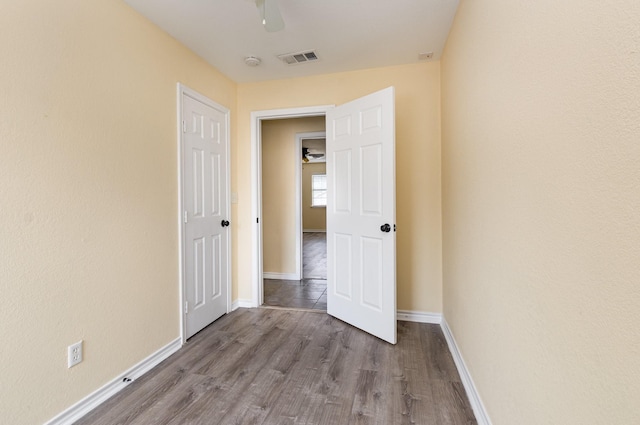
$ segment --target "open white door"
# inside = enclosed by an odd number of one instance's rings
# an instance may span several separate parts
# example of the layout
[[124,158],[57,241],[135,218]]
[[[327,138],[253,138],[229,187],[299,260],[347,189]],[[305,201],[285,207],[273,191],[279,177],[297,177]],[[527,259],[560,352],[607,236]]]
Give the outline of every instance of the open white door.
[[229,110],[199,95],[185,91],[182,95],[182,178],[184,289],[185,338],[193,335],[228,311],[230,249],[229,222],[229,141],[228,132]]
[[326,129],[327,185],[328,189],[327,216],[327,313],[394,345],[397,337],[396,324],[395,192],[395,117],[394,88],[390,87],[327,111]]

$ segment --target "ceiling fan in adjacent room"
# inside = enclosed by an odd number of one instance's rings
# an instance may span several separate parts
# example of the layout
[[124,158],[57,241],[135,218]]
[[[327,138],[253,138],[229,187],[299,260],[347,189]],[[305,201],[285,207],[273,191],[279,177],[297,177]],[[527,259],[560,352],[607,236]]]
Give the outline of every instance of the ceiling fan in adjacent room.
[[264,27],[267,32],[276,32],[284,29],[285,25],[278,6],[277,0],[255,0],[256,6]]
[[315,162],[320,162],[320,161],[324,162],[323,160],[325,156],[325,152],[322,152],[318,150],[311,148],[303,147],[302,150],[302,159],[305,163],[310,161]]

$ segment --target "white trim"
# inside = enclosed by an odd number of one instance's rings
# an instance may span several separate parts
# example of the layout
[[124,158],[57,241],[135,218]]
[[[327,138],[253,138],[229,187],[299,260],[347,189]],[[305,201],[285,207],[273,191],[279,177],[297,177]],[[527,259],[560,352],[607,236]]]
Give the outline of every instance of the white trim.
[[302,194],[302,163],[301,159],[302,145],[302,138],[299,136],[303,133],[297,133],[293,145],[295,152],[294,156],[295,166],[295,233],[296,241],[295,248],[296,280],[301,280],[303,277],[303,239],[302,235],[303,219]]
[[475,416],[478,423],[478,425],[490,425],[492,424],[478,391],[475,385],[457,344],[450,328],[444,317],[442,317],[442,321],[440,325],[457,368],[468,397]]
[[304,232],[303,228],[302,181],[302,167],[303,163],[301,159],[302,145],[303,140],[318,139],[326,139],[326,130],[319,132],[312,132],[296,133],[294,146],[295,150],[295,174],[296,190],[295,194],[296,212],[296,221],[295,225],[296,233],[296,270],[297,278],[294,280],[301,280],[303,277],[303,240],[302,233]]
[[397,320],[413,322],[422,323],[437,324],[441,324],[442,320],[442,313],[435,313],[416,311],[398,310],[396,314]]
[[[183,199],[183,165],[182,161],[183,133],[183,116],[182,112],[183,96],[188,96],[225,114],[226,128],[225,141],[227,150],[226,161],[226,216],[231,218],[231,189],[230,158],[231,152],[230,137],[230,110],[185,85],[177,82],[177,117],[178,173],[178,193],[179,253],[179,292],[180,326],[181,338],[183,345],[187,338],[185,306],[186,297],[184,261],[184,224],[183,214],[184,210]],[[227,240],[227,293],[226,312],[230,313],[232,305],[232,287],[231,283],[232,263],[232,236],[230,228]]]
[[303,232],[306,233],[326,233],[326,229],[304,229]]
[[234,311],[238,309],[239,308],[254,308],[258,306],[253,305],[253,300],[238,299],[232,303],[232,311]]
[[184,245],[183,240],[184,236],[183,227],[183,196],[182,189],[183,185],[182,166],[182,132],[183,128],[182,124],[182,92],[183,88],[180,82],[176,84],[177,91],[177,123],[176,127],[177,133],[177,159],[178,195],[178,215],[177,219],[179,239],[178,238],[179,248],[179,307],[180,337],[183,344],[186,342],[186,319],[183,310],[186,298],[184,287]]
[[267,272],[263,272],[263,279],[269,279],[288,280],[299,281],[298,277],[296,273],[283,273]]
[[252,223],[252,290],[253,294],[252,303],[255,307],[263,304],[263,278],[262,227],[262,178],[261,163],[262,159],[261,146],[261,121],[266,120],[296,118],[303,117],[324,116],[328,110],[332,109],[335,105],[323,105],[317,106],[268,110],[251,112],[251,171]]
[[85,415],[113,396],[160,363],[179,350],[182,345],[182,338],[180,337],[174,340],[120,375],[89,395],[48,421],[43,425],[70,425],[77,421]]

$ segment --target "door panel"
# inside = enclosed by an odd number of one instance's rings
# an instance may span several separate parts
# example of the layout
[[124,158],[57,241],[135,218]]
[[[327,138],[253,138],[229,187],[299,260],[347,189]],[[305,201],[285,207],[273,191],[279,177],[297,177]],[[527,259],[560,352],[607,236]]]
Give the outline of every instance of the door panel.
[[382,150],[380,144],[362,147],[360,151],[361,153],[361,163],[362,175],[360,180],[361,184],[361,214],[366,215],[380,217],[382,214]]
[[204,153],[202,150],[193,148],[192,150],[193,184],[192,188],[193,194],[193,215],[203,217],[204,215],[204,195],[203,191],[205,178],[204,173]]
[[351,153],[350,149],[345,151],[338,151],[333,154],[334,160],[333,175],[335,179],[335,184],[333,185],[334,197],[334,209],[335,213],[350,214],[352,202],[351,195],[351,183],[352,179],[351,164]]
[[220,223],[229,218],[228,191],[228,146],[227,111],[206,104],[184,93],[182,102],[183,130],[183,166],[184,245],[186,320],[186,337],[188,338],[228,311],[228,276],[229,230]]
[[375,238],[361,237],[361,271],[362,279],[366,284],[362,284],[362,304],[377,311],[382,311],[382,300],[383,284],[382,280],[383,270],[383,248],[381,240]]
[[212,273],[212,277],[211,298],[213,300],[222,296],[221,268],[221,259],[222,255],[221,244],[221,235],[214,235],[212,238],[212,254],[210,260],[213,267]]
[[[327,113],[327,177],[329,194],[327,204],[327,221],[328,313],[391,343],[396,344],[396,287],[395,226],[395,154],[394,89],[391,87],[337,107]],[[384,224],[388,224],[388,232],[381,229]]]
[[352,259],[351,255],[352,251],[351,247],[352,235],[336,234],[333,235],[334,243],[333,258],[334,270],[335,294],[349,300],[352,298]]
[[195,295],[193,304],[195,309],[204,304],[205,282],[205,278],[206,274],[205,267],[206,262],[204,257],[205,253],[205,238],[203,237],[193,239],[193,271],[192,269],[193,278],[190,282],[193,287],[193,292]]
[[212,208],[210,212],[211,216],[221,216],[221,201],[220,196],[221,190],[220,186],[222,177],[221,172],[220,165],[221,167],[220,154],[211,154],[210,161],[210,165],[212,172],[211,192],[212,204]]

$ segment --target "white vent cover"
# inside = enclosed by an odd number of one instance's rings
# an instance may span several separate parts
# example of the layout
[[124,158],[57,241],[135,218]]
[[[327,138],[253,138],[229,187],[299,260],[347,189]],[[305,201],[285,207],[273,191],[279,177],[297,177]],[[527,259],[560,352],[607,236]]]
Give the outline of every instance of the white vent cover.
[[284,62],[289,65],[299,64],[300,63],[311,62],[319,60],[317,54],[313,51],[301,51],[303,52],[289,53],[276,56]]

